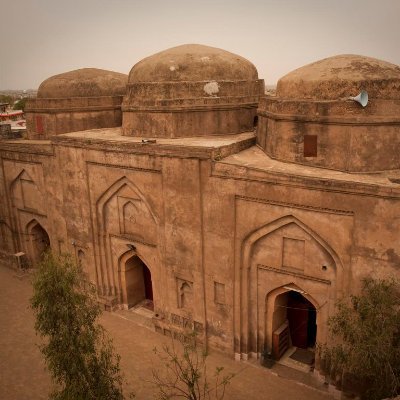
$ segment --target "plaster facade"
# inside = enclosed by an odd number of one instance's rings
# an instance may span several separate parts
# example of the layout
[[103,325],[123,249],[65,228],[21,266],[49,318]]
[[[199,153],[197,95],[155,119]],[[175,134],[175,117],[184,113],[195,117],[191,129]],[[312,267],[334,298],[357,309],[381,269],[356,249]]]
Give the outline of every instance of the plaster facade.
[[[367,153],[335,153],[331,159],[307,158],[308,162],[293,155],[299,148],[290,137],[300,140],[313,129],[295,123],[276,129],[265,113],[265,105],[281,101],[260,95],[258,74],[240,56],[239,67],[226,77],[235,86],[234,76],[238,75],[238,90],[242,90],[240,70],[250,71],[258,108],[259,125],[254,127],[255,108],[251,112],[235,110],[245,122],[219,134],[217,129],[229,119],[214,108],[214,93],[193,94],[203,101],[202,110],[181,125],[163,118],[163,130],[147,109],[132,135],[128,132],[137,116],[127,105],[144,98],[130,86],[122,103],[123,121],[118,128],[98,124],[95,129],[53,135],[47,139],[25,139],[0,141],[1,170],[0,179],[0,248],[4,255],[25,252],[33,265],[44,248],[73,253],[97,288],[100,301],[109,309],[128,308],[143,300],[153,301],[155,330],[165,333],[180,329],[191,319],[208,344],[240,358],[257,357],[273,347],[273,334],[287,319],[285,293],[298,292],[316,309],[316,343],[329,341],[326,322],[335,309],[335,301],[345,295],[358,292],[364,277],[391,277],[400,275],[400,158],[379,141],[386,140],[384,127],[372,125],[366,130],[374,135],[379,162]],[[217,70],[223,87],[225,64],[216,55],[219,51],[201,46],[201,63],[207,63],[209,71]],[[352,125],[332,125],[321,120],[324,147],[330,147],[329,140],[340,140],[340,133],[352,131]],[[177,64],[181,70],[190,70],[191,61],[199,56],[198,47],[174,48],[171,57],[180,56]],[[192,86],[187,82],[203,80],[203,87],[215,79],[188,75],[183,78],[185,90],[181,104],[187,103]],[[393,148],[400,145],[399,121],[390,117],[390,129]],[[397,87],[391,89],[393,107],[398,107],[400,70],[397,66]],[[151,80],[159,69],[161,78],[172,71],[162,63],[151,70]],[[343,121],[347,109],[357,111],[357,103],[336,111]],[[371,113],[380,105],[370,96]],[[168,90],[162,85],[156,90],[164,96]],[[207,134],[199,134],[196,120],[202,126]],[[391,161],[382,166],[382,160],[390,156]],[[300,108],[304,113],[315,104]]]

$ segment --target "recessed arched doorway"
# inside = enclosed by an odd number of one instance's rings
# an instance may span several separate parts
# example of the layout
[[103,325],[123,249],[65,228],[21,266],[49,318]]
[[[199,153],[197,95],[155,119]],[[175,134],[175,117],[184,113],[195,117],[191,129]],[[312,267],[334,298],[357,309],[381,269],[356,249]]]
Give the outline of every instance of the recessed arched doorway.
[[48,235],[46,231],[37,221],[33,221],[30,227],[28,225],[28,233],[29,231],[32,252],[31,257],[33,264],[38,263],[41,259],[43,255],[50,247],[50,240]]
[[121,271],[123,275],[121,281],[123,302],[126,307],[130,308],[140,303],[148,308],[153,309],[153,294],[152,279],[150,270],[138,256],[134,255],[126,260],[125,265],[122,266],[123,270]]
[[317,334],[317,311],[313,304],[304,296],[302,292],[294,290],[289,290],[276,297],[275,301],[272,324],[272,352],[275,359],[279,360],[287,350],[292,347],[299,349],[304,349],[313,352],[315,347]]

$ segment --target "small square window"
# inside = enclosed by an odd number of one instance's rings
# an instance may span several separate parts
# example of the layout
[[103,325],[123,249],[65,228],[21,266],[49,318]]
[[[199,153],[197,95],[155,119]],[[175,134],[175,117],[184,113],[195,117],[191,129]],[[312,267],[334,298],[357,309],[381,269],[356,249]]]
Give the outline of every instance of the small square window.
[[214,283],[214,299],[215,303],[220,304],[225,304],[225,285],[221,283],[215,282]]
[[44,133],[43,132],[43,119],[42,115],[37,115],[36,118],[35,123],[36,121],[36,132],[40,134]]
[[317,157],[317,135],[304,135],[304,157]]

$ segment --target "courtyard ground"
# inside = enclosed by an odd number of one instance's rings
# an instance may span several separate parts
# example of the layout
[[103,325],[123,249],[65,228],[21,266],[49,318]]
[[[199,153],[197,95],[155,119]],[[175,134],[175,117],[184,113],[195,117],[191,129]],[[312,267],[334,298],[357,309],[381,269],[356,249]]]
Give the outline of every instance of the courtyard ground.
[[[39,340],[34,331],[34,318],[29,307],[29,299],[32,294],[29,274],[20,279],[15,271],[0,265],[0,399],[9,400],[32,400],[47,399],[52,386],[37,345]],[[113,338],[116,349],[121,356],[121,365],[126,383],[126,392],[134,391],[138,400],[157,398],[155,389],[151,381],[151,372],[153,368],[162,368],[162,364],[152,351],[155,346],[160,348],[167,338],[124,318],[122,314],[105,312],[101,318],[101,322]],[[223,366],[226,372],[239,372],[228,387],[225,399],[230,400],[265,400],[299,399],[316,400],[331,399],[331,395],[292,380],[277,375],[281,373],[290,378],[290,371],[265,369],[255,364],[235,361],[223,354],[212,352],[209,357],[209,372],[217,366]]]

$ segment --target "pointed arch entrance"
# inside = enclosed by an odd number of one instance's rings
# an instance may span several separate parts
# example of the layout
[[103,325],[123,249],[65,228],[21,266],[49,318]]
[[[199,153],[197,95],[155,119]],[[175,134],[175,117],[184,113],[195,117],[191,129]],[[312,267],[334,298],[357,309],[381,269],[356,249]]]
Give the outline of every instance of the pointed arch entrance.
[[33,264],[37,264],[41,259],[43,255],[50,247],[50,240],[49,236],[47,232],[38,221],[32,220],[27,226],[27,232],[29,236],[30,248],[30,257]]
[[120,261],[120,278],[121,302],[126,310],[141,303],[148,308],[152,309],[154,308],[153,301],[153,288],[151,272],[145,263],[135,254],[123,256]]
[[[302,294],[318,311],[316,315],[318,328],[316,342],[324,342],[327,334],[327,323],[329,312],[329,304],[333,303],[342,286],[343,270],[342,264],[337,254],[322,237],[293,215],[288,215],[274,220],[250,233],[241,243],[241,251],[239,255],[240,301],[236,303],[237,316],[235,328],[235,334],[238,339],[235,345],[235,358],[260,357],[263,351],[272,351],[272,332],[280,326],[272,326],[274,320],[272,316],[275,310],[275,297],[288,290],[282,288],[286,285],[292,285],[297,288],[302,288],[303,292],[312,293],[313,299],[308,295]],[[267,294],[268,302],[264,302]]]
[[286,351],[291,347],[314,350],[316,344],[317,330],[317,310],[313,303],[303,295],[304,292],[291,287],[287,287],[284,292],[277,295],[274,300],[274,308],[271,314],[271,321],[266,321],[267,329],[267,336],[271,336],[270,342],[272,346],[271,350],[274,358],[278,361]]

